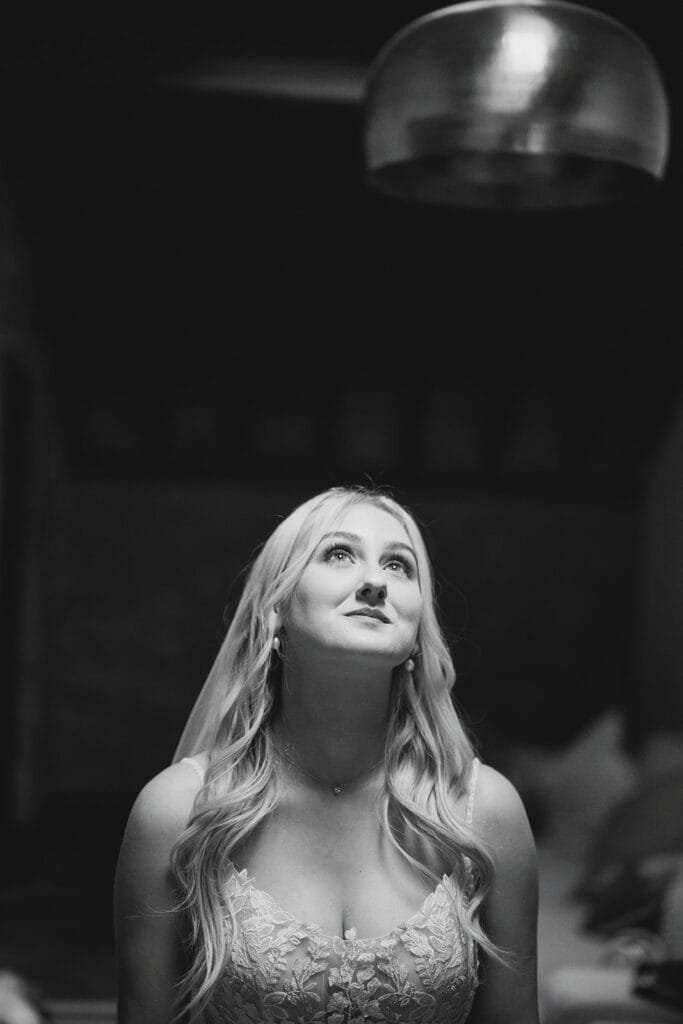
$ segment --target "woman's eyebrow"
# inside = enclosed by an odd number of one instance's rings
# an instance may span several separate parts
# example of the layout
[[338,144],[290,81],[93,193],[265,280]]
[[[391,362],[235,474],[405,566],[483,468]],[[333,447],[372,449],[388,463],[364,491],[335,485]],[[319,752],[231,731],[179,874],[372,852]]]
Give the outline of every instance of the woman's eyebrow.
[[412,547],[407,543],[400,541],[387,543],[384,549],[385,551],[389,550],[393,551],[399,549],[407,551],[417,563],[417,557]]
[[321,539],[321,543],[330,538],[337,538],[346,540],[353,543],[361,543],[362,539],[359,535],[345,531],[335,531],[325,534]]
[[[352,543],[358,544],[362,544],[362,538],[357,534],[346,531],[334,531],[323,536],[321,543],[330,538],[337,538],[346,540]],[[413,558],[417,563],[417,557],[412,547],[407,543],[400,541],[391,541],[384,545],[384,551],[394,551],[398,549],[406,550]]]

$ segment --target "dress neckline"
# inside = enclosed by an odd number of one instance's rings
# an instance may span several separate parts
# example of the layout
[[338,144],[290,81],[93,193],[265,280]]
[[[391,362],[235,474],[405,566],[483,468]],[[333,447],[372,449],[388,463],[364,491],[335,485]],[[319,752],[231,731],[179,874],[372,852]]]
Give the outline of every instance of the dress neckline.
[[360,944],[374,944],[392,939],[397,933],[405,930],[420,917],[424,916],[427,905],[441,889],[447,890],[454,885],[454,872],[445,875],[426,896],[418,909],[391,929],[377,936],[365,937],[356,937],[354,928],[346,930],[344,936],[324,932],[322,927],[311,922],[302,922],[286,909],[268,892],[259,888],[249,873],[247,868],[240,869],[229,859],[228,864],[235,878],[261,897],[269,904],[272,911],[284,916],[295,926],[310,932],[320,939],[336,944],[352,946]]

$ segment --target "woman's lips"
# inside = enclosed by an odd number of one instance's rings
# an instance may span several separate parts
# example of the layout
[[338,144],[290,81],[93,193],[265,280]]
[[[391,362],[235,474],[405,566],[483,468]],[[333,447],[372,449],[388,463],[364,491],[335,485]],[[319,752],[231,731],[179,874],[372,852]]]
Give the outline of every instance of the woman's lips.
[[378,609],[370,608],[360,609],[347,613],[348,616],[358,616],[369,617],[387,624],[390,621],[386,615]]

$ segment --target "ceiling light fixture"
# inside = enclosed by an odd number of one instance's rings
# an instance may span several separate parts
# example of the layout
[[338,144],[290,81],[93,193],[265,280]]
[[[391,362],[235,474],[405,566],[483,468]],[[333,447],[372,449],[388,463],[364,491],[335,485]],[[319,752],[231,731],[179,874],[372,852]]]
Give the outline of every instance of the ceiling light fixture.
[[669,147],[669,113],[666,93],[657,64],[641,39],[614,18],[565,0],[473,0],[433,11],[405,26],[384,45],[369,68],[364,95],[364,148],[368,184],[381,191],[405,199],[463,207],[514,210],[588,207],[636,197],[664,177]]

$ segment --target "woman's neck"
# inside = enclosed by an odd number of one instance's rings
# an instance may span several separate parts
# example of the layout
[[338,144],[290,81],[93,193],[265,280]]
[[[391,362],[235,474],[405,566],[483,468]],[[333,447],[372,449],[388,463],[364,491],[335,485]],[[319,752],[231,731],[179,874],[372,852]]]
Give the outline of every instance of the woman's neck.
[[283,680],[280,711],[274,726],[274,738],[283,750],[287,746],[293,749],[301,767],[321,779],[332,782],[343,781],[375,765],[383,758],[389,721],[391,674],[386,668],[383,672],[327,672],[324,677],[300,671],[287,672]]

